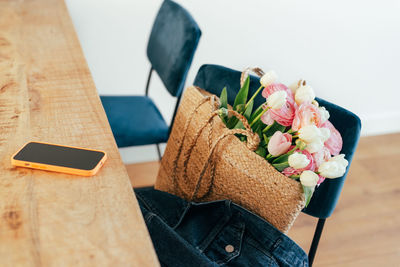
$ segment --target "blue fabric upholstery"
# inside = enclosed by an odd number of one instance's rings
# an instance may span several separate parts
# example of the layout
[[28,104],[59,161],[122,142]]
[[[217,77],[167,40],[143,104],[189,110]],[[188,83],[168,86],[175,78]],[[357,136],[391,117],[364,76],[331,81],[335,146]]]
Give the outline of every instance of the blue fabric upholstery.
[[[194,82],[195,85],[219,96],[222,89],[226,86],[228,93],[228,103],[233,104],[235,96],[240,86],[240,80],[241,72],[220,66],[216,65],[203,65],[199,70]],[[343,141],[343,148],[341,153],[346,154],[346,159],[351,163],[354,153],[358,143],[361,127],[360,119],[353,113],[331,103],[321,99],[316,100],[329,111],[331,116],[330,120],[342,135]],[[308,207],[302,211],[314,217],[322,218],[326,218],[331,215],[338,201],[350,164],[346,172],[343,177],[335,179],[326,179],[315,192]],[[254,93],[260,85],[258,77],[251,76],[250,95]],[[255,101],[255,106],[262,104],[266,100],[259,94]]]
[[170,93],[174,96],[179,96],[184,86],[185,80],[200,38],[201,32],[197,24],[188,12],[179,5],[172,1],[166,0],[163,3],[155,20],[149,40],[147,48],[147,56],[152,65],[153,69],[157,72],[159,76]]
[[165,142],[168,140],[168,133],[169,129],[161,114],[151,99],[147,97],[143,96],[102,96],[101,99],[103,106],[105,110],[118,147],[136,146],[138,145],[155,144]]
[[[201,35],[201,32],[197,24],[186,10],[174,2],[169,0],[165,0],[162,4],[156,17],[149,40],[147,50],[147,56],[151,63],[152,67],[158,74],[168,91],[174,96],[180,97],[186,78],[189,69]],[[110,96],[100,96],[118,146],[119,147],[133,146],[166,142],[168,138],[169,130],[159,111],[152,101],[148,97],[122,96],[118,97]]]

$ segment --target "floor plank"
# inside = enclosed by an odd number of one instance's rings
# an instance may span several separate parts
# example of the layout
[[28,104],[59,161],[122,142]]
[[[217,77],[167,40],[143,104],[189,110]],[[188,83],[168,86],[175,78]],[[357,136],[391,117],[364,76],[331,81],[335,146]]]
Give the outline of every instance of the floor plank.
[[[326,222],[315,260],[314,266],[375,266],[379,265],[386,266],[400,266],[400,175],[398,169],[400,162],[400,134],[366,137],[362,136],[340,199],[336,209],[331,217]],[[306,252],[309,248],[317,219],[301,213],[288,235],[299,244]],[[157,161],[138,164],[132,164],[127,166],[131,181],[134,186],[152,185],[155,181],[159,164]]]

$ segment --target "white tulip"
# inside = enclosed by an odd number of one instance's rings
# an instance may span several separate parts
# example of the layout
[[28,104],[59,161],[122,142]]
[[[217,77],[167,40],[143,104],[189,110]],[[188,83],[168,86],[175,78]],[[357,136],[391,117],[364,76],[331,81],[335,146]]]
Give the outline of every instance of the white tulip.
[[327,111],[325,107],[318,107],[321,117],[321,123],[327,122],[326,121],[329,119],[330,115],[328,111]]
[[297,169],[301,169],[306,167],[309,165],[310,161],[304,154],[299,153],[295,152],[295,153],[289,156],[288,159],[289,166],[294,168]]
[[348,165],[348,161],[344,158],[345,156],[345,154],[341,154],[336,156],[335,156],[329,159],[329,161],[333,161],[336,162],[344,167],[347,167]]
[[286,104],[286,100],[287,94],[285,91],[276,91],[268,97],[267,102],[267,106],[273,109],[278,109],[282,108],[282,106]]
[[315,142],[321,139],[321,132],[319,128],[318,128],[314,125],[308,125],[303,127],[298,131],[299,135],[299,138],[307,143]]
[[305,186],[312,187],[316,186],[319,179],[319,176],[315,173],[313,171],[307,170],[305,172],[304,170],[300,176],[300,180],[301,184]]
[[321,175],[322,176],[328,178],[335,178],[342,177],[346,171],[346,167],[348,166],[348,162],[344,157],[344,153],[339,155],[331,158],[327,161],[322,163],[319,167],[318,170]]
[[327,141],[330,137],[331,135],[331,133],[330,129],[326,128],[320,128],[319,131],[320,131],[321,141],[323,142]]
[[277,80],[277,74],[272,70],[267,72],[261,77],[260,82],[263,87],[267,87],[269,85],[273,83]]
[[300,86],[304,86],[306,85],[306,81],[301,79],[301,80],[298,81],[293,83],[287,87],[290,89],[291,89],[291,90],[295,95],[295,93]]
[[294,94],[299,87],[299,83],[297,82],[295,82],[291,84],[288,86],[288,87]]
[[319,139],[315,141],[310,143],[307,143],[307,145],[305,149],[309,152],[311,153],[315,153],[323,149],[324,145],[324,141],[323,143],[321,139]]
[[311,86],[305,85],[307,86],[302,86],[298,88],[295,94],[295,100],[298,105],[299,105],[304,102],[310,102],[310,103],[314,100],[315,96],[314,90],[313,90]]

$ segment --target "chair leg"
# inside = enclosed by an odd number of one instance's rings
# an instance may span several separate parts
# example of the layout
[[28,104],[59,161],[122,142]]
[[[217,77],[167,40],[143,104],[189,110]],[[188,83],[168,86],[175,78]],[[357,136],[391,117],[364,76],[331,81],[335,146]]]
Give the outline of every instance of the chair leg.
[[145,90],[145,96],[148,96],[149,87],[152,74],[153,70],[152,66],[151,66],[148,76],[148,77]]
[[174,111],[171,121],[169,128],[169,133],[170,135],[173,125],[176,115],[180,102],[181,98],[181,94],[177,99],[176,104],[174,110]]
[[313,263],[316,253],[319,242],[324,226],[326,219],[321,219],[321,217],[318,221],[315,231],[311,246],[309,252],[308,256],[309,262],[309,266],[311,267]]
[[157,151],[159,159],[160,162],[162,158],[161,151],[159,145],[160,144],[156,144]]

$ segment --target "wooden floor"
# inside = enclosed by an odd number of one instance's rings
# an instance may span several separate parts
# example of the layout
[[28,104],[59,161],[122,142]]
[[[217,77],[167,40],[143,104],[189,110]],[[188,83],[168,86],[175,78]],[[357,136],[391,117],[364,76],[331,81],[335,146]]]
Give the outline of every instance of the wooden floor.
[[[385,135],[361,138],[358,149],[353,160],[341,197],[334,213],[326,222],[325,227],[313,266],[400,266],[400,138],[400,134]],[[301,213],[288,235],[294,240],[307,252],[309,248],[317,219]],[[158,162],[148,162],[150,163],[133,164],[127,166],[131,181],[134,186],[144,186],[154,184],[158,169]]]

